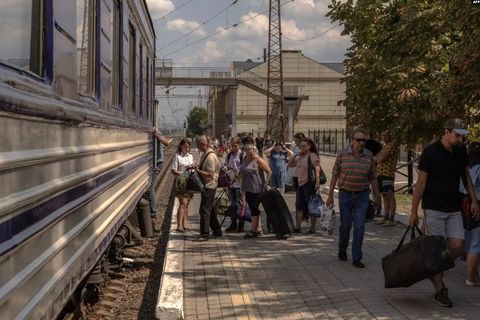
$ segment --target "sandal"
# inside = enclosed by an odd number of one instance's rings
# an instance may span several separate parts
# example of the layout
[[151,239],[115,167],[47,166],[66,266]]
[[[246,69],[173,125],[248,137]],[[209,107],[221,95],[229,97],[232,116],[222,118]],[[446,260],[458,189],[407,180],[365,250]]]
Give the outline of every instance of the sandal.
[[292,231],[295,233],[301,233],[301,228],[296,228]]
[[186,232],[184,231],[186,230],[177,228],[176,231],[177,232],[182,233]]
[[257,238],[259,234],[258,232],[249,231],[251,232],[247,233],[242,237],[246,239],[253,238]]

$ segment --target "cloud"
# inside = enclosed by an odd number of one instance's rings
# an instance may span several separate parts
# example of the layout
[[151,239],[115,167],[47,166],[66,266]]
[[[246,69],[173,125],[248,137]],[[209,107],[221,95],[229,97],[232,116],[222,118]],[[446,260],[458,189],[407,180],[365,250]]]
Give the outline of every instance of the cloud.
[[172,1],[170,0],[147,0],[147,5],[149,9],[152,19],[158,19],[162,17],[171,11],[175,9],[175,7]]
[[317,15],[322,14],[320,15],[325,15],[328,11],[328,7],[329,1],[300,0],[296,0],[292,3],[290,3],[282,7],[281,11],[283,16],[287,15],[288,16],[292,15],[305,17],[306,16]]
[[[186,34],[199,27],[200,25],[201,24],[195,21],[189,21],[181,19],[176,19],[167,22],[167,29],[171,31],[177,31]],[[198,28],[200,29],[194,30],[194,34],[201,36],[205,36],[206,32],[201,28]]]
[[225,51],[219,43],[214,41],[207,41],[205,44],[203,49],[199,56],[202,57],[202,61],[206,63],[221,59],[222,58],[226,55]]

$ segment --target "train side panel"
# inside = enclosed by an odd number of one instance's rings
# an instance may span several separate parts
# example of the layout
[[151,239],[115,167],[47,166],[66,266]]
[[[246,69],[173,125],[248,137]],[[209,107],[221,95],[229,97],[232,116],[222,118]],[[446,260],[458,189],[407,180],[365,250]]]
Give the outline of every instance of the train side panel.
[[[153,27],[144,0],[91,0],[88,12],[95,24],[95,39],[94,58],[89,66],[96,73],[89,75],[93,82],[87,95],[79,93],[78,23],[78,1],[68,0],[38,1],[45,7],[42,12],[44,25],[43,46],[47,54],[43,63],[44,71],[32,76],[30,71],[21,70],[25,64],[9,65],[11,60],[0,60],[0,312],[5,319],[53,319],[58,315],[73,293],[99,260],[118,230],[132,212],[151,182],[153,143],[150,132],[153,121],[153,82],[143,79],[153,75],[145,70],[153,67],[155,45]],[[120,27],[116,35],[113,21],[115,7],[121,12]],[[118,40],[120,59],[115,65],[113,52],[114,39]],[[128,44],[131,33],[135,35],[136,43],[133,47]],[[131,92],[135,102],[127,112]],[[115,88],[114,71],[119,77],[119,83]],[[128,67],[135,65],[133,80]],[[116,104],[114,97],[115,89],[118,95]]]

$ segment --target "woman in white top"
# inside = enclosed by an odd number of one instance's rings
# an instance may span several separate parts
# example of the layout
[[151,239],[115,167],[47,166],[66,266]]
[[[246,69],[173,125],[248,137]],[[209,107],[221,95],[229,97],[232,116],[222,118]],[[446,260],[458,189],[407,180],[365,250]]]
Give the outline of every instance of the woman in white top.
[[[193,167],[194,165],[193,157],[190,153],[190,147],[191,143],[189,139],[183,138],[180,142],[178,146],[177,152],[174,156],[171,167],[171,172],[177,177],[181,175],[184,171],[189,169]],[[184,232],[189,230],[186,226],[188,213],[188,209],[190,201],[193,197],[193,194],[189,192],[184,192],[178,193],[178,190],[176,195],[179,201],[179,206],[177,212],[177,232]]]

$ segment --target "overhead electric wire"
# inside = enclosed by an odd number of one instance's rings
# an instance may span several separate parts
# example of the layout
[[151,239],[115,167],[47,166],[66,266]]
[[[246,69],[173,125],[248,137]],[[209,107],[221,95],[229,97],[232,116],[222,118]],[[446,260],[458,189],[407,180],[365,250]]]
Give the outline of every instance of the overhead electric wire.
[[299,41],[299,42],[303,41],[307,41],[315,39],[325,34],[339,26],[340,25],[336,25],[326,30],[321,33],[311,37],[303,39],[291,39],[285,36],[282,36],[286,39],[290,41]]
[[[268,12],[270,10],[266,10],[264,11],[259,13],[253,16],[246,19],[242,20],[223,29],[217,31],[204,37],[197,40],[171,52],[162,56],[162,58],[164,58],[168,56],[183,50],[188,47],[203,41],[211,37],[228,30],[255,18]],[[294,0],[289,0],[289,1],[282,3],[281,6],[285,5],[291,2],[294,2]]]
[[153,23],[154,22],[164,19],[171,14],[178,10],[182,8],[193,1],[195,0],[190,0],[177,7],[173,10],[169,12],[165,15],[159,18],[155,19],[153,19]]
[[234,0],[232,3],[217,13],[203,22],[186,34],[174,40],[162,47],[157,50],[157,52],[161,50],[163,50],[167,48],[173,44],[185,38],[186,38],[195,31],[197,30],[226,11],[238,2],[238,0]]

